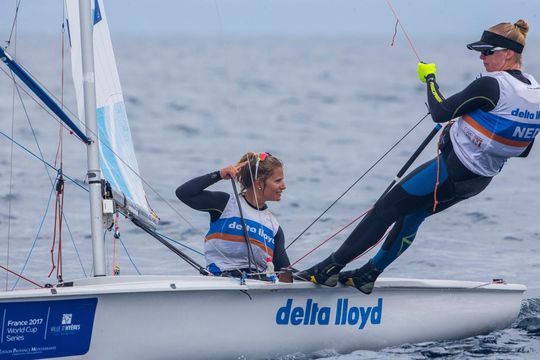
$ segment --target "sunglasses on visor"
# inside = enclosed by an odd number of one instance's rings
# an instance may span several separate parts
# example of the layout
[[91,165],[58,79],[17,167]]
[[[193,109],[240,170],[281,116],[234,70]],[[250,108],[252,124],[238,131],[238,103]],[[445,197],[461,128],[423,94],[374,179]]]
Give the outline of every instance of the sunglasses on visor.
[[507,50],[507,49],[499,47],[496,47],[494,48],[482,50],[480,52],[482,55],[487,56],[493,55],[496,51]]

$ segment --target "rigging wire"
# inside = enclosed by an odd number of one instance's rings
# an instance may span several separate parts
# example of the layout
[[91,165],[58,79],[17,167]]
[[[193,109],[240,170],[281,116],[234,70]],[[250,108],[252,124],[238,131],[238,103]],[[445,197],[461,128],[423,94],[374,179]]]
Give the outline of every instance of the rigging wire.
[[[51,189],[45,210],[38,228],[37,232],[35,236],[31,247],[27,256],[24,264],[20,272],[21,276],[25,271],[37,242],[38,239],[42,228],[49,210],[52,197],[53,193],[54,193],[55,187],[56,184],[53,184],[51,188]],[[15,282],[15,283],[11,289],[12,290],[14,290],[17,286],[20,279],[19,277],[18,277]]]
[[286,250],[292,245],[308,230],[342,198],[346,194],[361,180],[393,150],[400,143],[430,114],[428,113],[416,122],[412,128],[411,128],[399,139],[382,155],[358,178],[336,199],[314,220],[284,249]]
[[[128,168],[162,201],[190,226],[197,231],[204,237],[204,234],[192,224],[171,204],[140,175],[128,164],[105,143],[101,140],[99,140],[100,144],[108,148],[114,155],[117,158]],[[371,167],[336,200],[311,224],[286,247],[288,248],[295,242],[315,223],[349,191],[359,181],[391,151],[403,138],[409,134],[410,131],[399,141]],[[412,50],[420,62],[418,54],[411,40],[401,22],[397,13],[389,0],[387,2],[396,19],[397,23],[403,31]],[[75,116],[72,117],[82,124],[86,131],[91,133],[95,136],[98,135],[90,131],[89,131],[84,123]],[[68,108],[68,112],[73,115],[73,114]],[[20,86],[17,83],[16,86]],[[17,6],[18,11],[19,6]],[[423,120],[422,118],[419,122]],[[19,1],[20,6],[20,0]]]
[[[12,142],[10,145],[10,160],[8,200],[8,222],[7,231],[6,254],[6,267],[9,268],[10,252],[11,228],[12,213],[13,185],[13,161],[14,147]],[[12,91],[12,100],[11,123],[11,136],[14,136],[15,112],[15,100],[16,86],[13,86]],[[17,10],[13,22],[8,44],[11,42],[12,36],[17,37],[17,17],[18,11],[20,4],[20,0],[17,6]],[[8,290],[9,282],[9,273],[6,271],[5,286],[6,291]],[[16,53],[17,49],[15,44],[14,52]]]
[[[7,139],[34,157],[41,162],[47,167],[55,171],[59,170],[56,168],[41,157],[40,157],[26,147],[21,144],[8,135],[1,131],[0,130],[0,135],[4,136]],[[169,237],[163,234],[156,231],[156,233],[164,238],[169,240],[200,255],[203,256],[205,255],[199,250],[193,248]],[[80,184],[80,183],[64,173],[63,176],[84,191],[88,192],[89,190]],[[66,221],[66,227],[67,225],[70,235],[71,231]],[[87,275],[83,267],[83,271],[86,277]],[[78,249],[77,254],[79,255]],[[71,235],[72,238],[74,237]]]
[[155,231],[156,233],[157,234],[166,239],[181,246],[190,250],[202,256],[204,256],[204,254],[202,251],[198,250],[186,245],[179,241],[165,235],[164,234],[157,231]]
[[[36,145],[40,155],[40,159],[44,165],[45,172],[53,189],[55,184],[47,168],[47,163],[43,161],[44,157],[41,147],[37,138],[36,133],[29,116],[28,111],[20,90],[20,86],[15,82],[13,73],[10,71],[11,75],[10,78],[13,79],[14,89],[16,89],[18,98],[29,126]],[[63,211],[61,211],[61,217],[63,218],[70,235],[70,237],[84,274],[86,277],[86,272],[82,263],[79,252],[76,245],[67,220]],[[64,39],[63,41],[64,34],[62,34],[62,95],[61,102],[63,108],[64,80],[64,51],[63,47]],[[19,279],[18,277],[13,288],[13,289],[17,286]],[[60,136],[62,136],[62,126],[60,126]],[[29,251],[27,262],[31,254],[32,250]],[[21,273],[24,273],[24,269],[26,268],[26,262]],[[55,158],[58,159],[58,150]],[[41,230],[41,223],[38,234]],[[23,88],[24,92],[29,93]],[[63,222],[61,218],[59,222]],[[39,104],[35,99],[34,101]],[[56,165],[56,159],[54,164]],[[15,107],[13,103],[13,108]],[[11,143],[13,146],[13,141]],[[35,245],[35,241],[33,247]],[[9,235],[8,240],[9,242]]]
[[[99,140],[100,145],[106,148],[124,165],[138,178],[139,178],[145,186],[149,189],[163,202],[180,218],[184,221],[204,238],[204,233],[196,227],[186,218],[163,196],[152,186],[131,166],[103,140],[99,138],[95,132],[87,128],[86,124],[73,114],[73,112],[67,108],[63,108],[64,111],[70,115],[72,119],[80,123],[87,133],[92,135]],[[10,77],[17,87],[22,87],[23,91],[27,94],[54,119],[61,124],[61,126],[67,130],[70,134],[74,134],[70,129],[47,109],[30,93],[25,88],[18,84],[13,75],[10,76],[4,69],[1,70],[9,77]],[[59,102],[58,98],[48,91],[47,87],[34,79],[50,97]],[[33,77],[32,73],[19,64],[26,72]],[[85,143],[76,136],[75,137],[79,142]]]
[[10,34],[8,39],[6,42],[6,43],[8,47],[11,43],[11,40],[14,34],[16,38],[16,29],[17,27],[19,10],[22,0],[17,0],[16,2],[16,6],[14,18],[12,22],[12,24]]
[[[56,187],[56,196],[55,211],[53,229],[53,238],[51,251],[51,255],[53,255],[56,236],[58,236],[57,259],[56,277],[58,282],[63,282],[62,239],[64,211],[63,210],[64,205],[65,189],[63,175],[63,127],[59,125],[59,133],[57,150],[54,163],[55,168],[59,162],[59,169],[57,174]],[[65,71],[64,66],[64,21],[62,21],[62,27],[60,39],[60,45],[61,53],[60,58],[61,77],[60,108],[64,110],[64,75]],[[53,268],[51,270],[49,277],[54,269],[54,259],[52,259]],[[65,14],[64,12],[61,19],[65,19]],[[64,5],[62,7],[65,12]]]
[[[60,179],[62,176],[62,162],[61,157],[63,145],[62,144],[62,137],[63,129],[67,126],[60,121],[30,93],[16,81],[15,77],[11,71],[9,75],[3,68],[2,70],[5,74],[12,79],[12,81],[22,103],[23,103],[19,87],[42,108],[53,118],[60,124],[60,138],[57,150],[57,155],[55,159],[55,167],[44,160],[44,157],[36,138],[35,133],[25,108],[26,114],[35,140],[39,150],[41,158],[29,150],[21,144],[15,141],[13,137],[13,128],[11,137],[0,131],[0,133],[11,141],[11,155],[13,159],[13,144],[16,144],[41,161],[47,169],[47,166],[55,170],[60,174]],[[101,145],[108,148],[114,155],[117,158],[138,177],[150,189],[176,213],[181,218],[190,226],[204,237],[204,234],[180,213],[144,179],[128,164],[104,142],[100,140]],[[89,130],[83,122],[68,109],[65,109],[63,101],[64,91],[64,69],[63,65],[64,61],[64,22],[62,28],[62,81],[61,85],[62,89],[60,101],[40,82],[36,81],[48,94],[51,98],[60,103],[62,110],[66,111],[86,129],[87,133],[89,132],[97,137],[97,134]],[[60,200],[57,198],[57,206],[60,205],[60,208],[56,210],[55,223],[58,217],[59,229],[59,235],[61,238],[61,229],[62,219],[66,217],[63,212],[63,192]],[[9,40],[7,42],[8,46],[11,43],[12,35],[15,34],[17,18],[21,0],[17,4],[17,8]],[[59,243],[58,264],[61,264],[61,240],[59,237]],[[85,190],[88,191],[77,182],[67,177],[70,180]],[[8,223],[8,245],[9,247],[10,228]],[[48,171],[46,172],[52,185],[53,183],[52,179]],[[60,156],[60,167],[56,168],[57,162]],[[6,291],[8,286],[8,275],[6,275]],[[56,275],[61,275],[61,270],[59,267]],[[31,72],[23,68],[29,74],[34,77]],[[71,135],[73,132],[67,128]],[[56,223],[55,225],[55,235],[56,233]],[[9,250],[8,252],[8,261],[9,259]],[[83,272],[86,274],[83,266]],[[53,262],[53,270],[54,268],[54,260]],[[13,109],[16,107],[13,104]],[[78,250],[75,248],[78,255]],[[191,250],[200,253],[195,250]],[[11,190],[11,181],[10,188]]]
[[[85,129],[87,134],[92,134],[94,137],[99,139],[100,145],[106,148],[138,178],[142,181],[142,183],[156,195],[156,197],[164,203],[180,218],[204,238],[204,233],[196,227],[186,218],[163,196],[152,186],[143,177],[109,146],[106,142],[99,138],[95,132],[87,128],[86,124],[83,122],[67,108],[62,108],[66,113],[70,114],[71,118],[79,123]],[[69,128],[55,116],[25,88],[18,84],[14,76],[8,74],[4,69],[0,69],[16,84],[17,87],[21,87],[26,94],[31,98],[65,129],[71,134],[74,135],[73,131]],[[47,87],[40,83],[39,81],[35,80],[49,96],[58,102],[58,98],[48,91]],[[33,77],[32,73],[19,64],[27,73]],[[75,137],[79,142],[85,143],[76,136]]]
[[[428,113],[423,117],[400,139],[385,153],[348,188],[326,209],[285,248],[285,250],[287,249],[294,243],[330,209],[367,174],[385,157],[408,135],[430,114],[428,110]],[[411,49],[414,53],[418,61],[421,62],[420,57],[415,47],[403,25],[395,9],[390,0],[386,0],[386,1],[396,20],[396,25],[394,31],[394,35],[392,39],[392,45],[394,44],[394,40],[397,33],[397,25],[399,25],[405,36]]]
[[[1,68],[0,69],[17,87],[22,89],[33,101],[47,113],[56,121],[62,125],[71,135],[74,135],[73,131],[70,129],[60,120],[39,100],[38,101],[32,92],[31,94],[27,88],[18,83],[11,70],[9,75],[5,69]],[[56,101],[59,101],[54,95],[50,94],[46,87],[45,87],[36,80],[34,79],[35,82],[40,85],[47,94]],[[63,109],[68,113],[73,117],[72,112],[67,109]],[[84,141],[76,136],[75,137],[77,140],[84,144]],[[77,118],[73,118],[80,122],[82,122]],[[30,75],[32,74],[25,69]],[[24,69],[20,64],[18,65]]]
[[[33,152],[23,145],[15,140],[4,132],[0,130],[0,135],[4,136],[6,138],[14,144],[18,146],[50,168],[57,172],[58,172],[59,169],[58,169],[48,162],[42,158],[38,156]],[[80,184],[80,183],[69,176],[65,174],[63,174],[63,176],[82,189],[88,192],[89,190]]]

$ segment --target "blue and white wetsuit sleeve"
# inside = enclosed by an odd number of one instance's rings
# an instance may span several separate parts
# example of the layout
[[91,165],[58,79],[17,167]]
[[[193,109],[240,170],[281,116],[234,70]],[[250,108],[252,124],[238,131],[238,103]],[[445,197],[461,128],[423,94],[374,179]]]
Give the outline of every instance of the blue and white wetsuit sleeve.
[[230,195],[227,193],[219,191],[209,191],[204,189],[216,183],[222,179],[218,170],[211,173],[197,177],[188,181],[176,189],[176,195],[183,203],[196,210],[208,212],[211,217],[211,222],[216,221],[221,215],[229,199]]

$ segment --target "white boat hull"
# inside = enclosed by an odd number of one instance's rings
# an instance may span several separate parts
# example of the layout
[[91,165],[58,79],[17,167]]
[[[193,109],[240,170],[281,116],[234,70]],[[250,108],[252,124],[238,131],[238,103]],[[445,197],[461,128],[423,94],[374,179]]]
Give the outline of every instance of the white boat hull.
[[[310,283],[278,284],[256,281],[241,285],[237,279],[181,276],[105,277],[75,281],[75,286],[50,289],[28,290],[0,294],[0,309],[3,320],[0,358],[25,359],[59,357],[94,359],[218,359],[271,357],[298,352],[309,353],[323,349],[334,349],[341,353],[360,349],[376,349],[406,343],[464,338],[508,327],[518,315],[525,286],[521,285],[432,280],[396,279],[379,279],[373,293],[368,296],[348,287],[329,288],[316,286]],[[32,327],[20,321],[34,320]]]

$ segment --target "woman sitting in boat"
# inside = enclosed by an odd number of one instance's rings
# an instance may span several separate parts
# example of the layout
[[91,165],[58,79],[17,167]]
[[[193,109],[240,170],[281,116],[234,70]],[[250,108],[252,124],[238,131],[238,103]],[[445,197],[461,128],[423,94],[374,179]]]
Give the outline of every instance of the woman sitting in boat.
[[[421,224],[428,216],[442,211],[457,203],[480,193],[501,170],[507,159],[511,157],[524,157],[528,155],[534,139],[540,128],[540,86],[534,78],[521,70],[522,52],[529,27],[526,21],[520,20],[515,23],[499,23],[483,33],[481,40],[467,45],[468,49],[478,51],[486,71],[460,92],[448,98],[443,98],[435,77],[436,69],[435,64],[418,64],[418,74],[421,81],[427,84],[427,94],[431,115],[435,122],[442,123],[450,121],[444,129],[439,142],[440,155],[414,170],[378,201],[337,251],[320,263],[297,274],[298,278],[334,287],[338,282],[354,287],[367,294],[371,293],[377,276],[411,245]],[[368,250],[381,239],[392,224],[395,224],[379,252],[363,266],[356,270],[340,272],[344,266]]]
[[[205,255],[207,268],[213,275],[240,277],[252,273],[251,277],[266,279],[265,271],[269,276],[273,269],[280,270],[289,266],[290,262],[285,251],[284,233],[278,222],[267,206],[267,201],[280,201],[282,193],[286,188],[282,161],[267,152],[257,153],[250,152],[242,156],[238,163],[193,179],[177,188],[176,195],[184,203],[194,209],[210,213],[210,228],[205,238]],[[241,185],[240,194],[230,194],[219,191],[208,191],[207,188],[221,180],[234,179]]]

